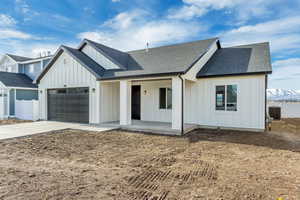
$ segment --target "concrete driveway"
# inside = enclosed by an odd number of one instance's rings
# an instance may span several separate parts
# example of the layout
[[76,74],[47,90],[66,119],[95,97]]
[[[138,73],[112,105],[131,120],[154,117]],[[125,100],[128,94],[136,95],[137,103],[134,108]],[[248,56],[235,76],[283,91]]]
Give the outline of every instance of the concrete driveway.
[[38,122],[32,122],[15,124],[5,125],[0,126],[0,140],[3,139],[13,138],[18,137],[30,135],[47,132],[65,129],[75,129],[93,131],[100,131],[98,132],[106,131],[114,129],[115,128],[109,127],[95,126],[86,124],[70,123],[59,122],[47,121],[40,121]]

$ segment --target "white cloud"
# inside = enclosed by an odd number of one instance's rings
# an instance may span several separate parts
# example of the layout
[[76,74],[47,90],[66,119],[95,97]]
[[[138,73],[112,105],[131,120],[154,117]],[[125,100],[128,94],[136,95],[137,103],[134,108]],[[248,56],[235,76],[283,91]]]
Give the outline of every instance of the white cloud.
[[199,17],[207,13],[208,10],[204,7],[200,7],[193,5],[186,5],[184,6],[178,10],[179,9],[174,8],[169,11],[170,13],[168,17],[168,18],[173,19],[187,19],[185,20],[191,19],[195,17]]
[[[34,57],[38,57],[38,56],[40,52],[45,52],[50,51],[53,55],[59,47],[60,43],[45,41],[25,40],[12,39],[2,40],[0,38],[0,44],[1,48],[0,50],[0,54],[10,53],[23,56]],[[76,46],[72,43],[68,43],[70,44],[65,44],[71,46]]]
[[300,79],[300,58],[288,58],[290,59],[279,60],[275,61],[272,66],[273,66],[273,72],[269,79],[270,83],[270,87],[268,88],[275,88],[296,89],[300,89],[299,81]]
[[183,0],[183,6],[178,8],[174,8],[170,9],[168,17],[172,19],[190,19],[196,17],[200,17],[211,11],[218,10],[224,10],[227,14],[226,10],[230,9],[236,16],[237,14],[238,21],[243,22],[247,21],[251,17],[261,16],[265,16],[271,12],[269,8],[270,5],[275,4],[278,0],[269,1],[261,0],[253,0],[249,1],[241,0]]
[[30,12],[30,8],[26,1],[24,0],[15,0],[16,8],[16,10],[24,14],[26,14]]
[[252,25],[242,26],[238,28],[222,33],[220,35],[223,41],[223,46],[229,46],[245,44],[260,42],[270,41],[272,51],[277,53],[282,52],[287,50],[298,49],[300,45],[300,16],[291,17],[269,21]]
[[2,14],[0,14],[0,27],[2,27],[13,26],[17,23],[15,19],[8,15]]
[[173,42],[179,42],[194,37],[200,37],[200,31],[204,31],[206,27],[198,23],[194,22],[186,23],[182,21],[176,20],[163,19],[155,20],[151,20],[148,14],[144,12],[140,11],[133,11],[118,14],[117,16],[105,22],[101,28],[97,30],[84,32],[78,34],[78,38],[82,39],[86,38],[97,41],[106,45],[123,50],[130,50],[142,48],[145,48],[147,42],[150,43],[150,46],[155,46],[166,43]]
[[52,15],[53,18],[59,21],[66,22],[71,22],[72,20],[70,18],[63,16],[59,14],[56,14]]
[[147,13],[141,10],[136,10],[134,11],[128,12],[124,12],[120,13],[113,18],[108,20],[104,23],[104,26],[107,26],[114,29],[120,29],[118,28],[124,29],[128,28],[135,22],[133,21],[140,20],[144,15],[148,14]]
[[120,2],[122,0],[112,0],[112,2]]
[[12,29],[0,29],[0,39],[10,39],[14,38],[17,39],[31,39],[32,37],[31,35],[23,32]]

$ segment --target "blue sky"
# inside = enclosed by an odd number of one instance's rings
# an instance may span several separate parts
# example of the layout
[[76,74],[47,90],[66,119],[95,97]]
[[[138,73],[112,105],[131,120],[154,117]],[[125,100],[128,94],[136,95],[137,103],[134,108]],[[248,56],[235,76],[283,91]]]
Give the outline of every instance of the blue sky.
[[146,0],[55,0],[48,1],[32,0],[0,0],[0,55],[7,52],[27,56],[37,56],[39,52],[51,50],[53,54],[61,44],[77,47],[82,38],[88,38],[121,50],[130,50],[144,48],[149,41],[151,47],[188,41],[217,37],[221,39],[222,47],[252,43],[269,41],[271,46],[273,73],[270,77],[269,88],[300,89],[300,0],[274,0],[270,1],[264,0]]

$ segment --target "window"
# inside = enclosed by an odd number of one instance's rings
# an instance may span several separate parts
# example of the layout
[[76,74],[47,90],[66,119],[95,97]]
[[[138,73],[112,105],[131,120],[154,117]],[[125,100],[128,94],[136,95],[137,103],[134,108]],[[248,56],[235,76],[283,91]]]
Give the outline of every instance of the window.
[[29,72],[32,73],[34,72],[34,66],[35,65],[31,64],[29,66]]
[[225,110],[225,86],[216,86],[216,110]]
[[216,86],[216,110],[236,111],[237,111],[237,85],[224,85],[222,86]]
[[172,109],[172,89],[170,88],[159,88],[159,109]]

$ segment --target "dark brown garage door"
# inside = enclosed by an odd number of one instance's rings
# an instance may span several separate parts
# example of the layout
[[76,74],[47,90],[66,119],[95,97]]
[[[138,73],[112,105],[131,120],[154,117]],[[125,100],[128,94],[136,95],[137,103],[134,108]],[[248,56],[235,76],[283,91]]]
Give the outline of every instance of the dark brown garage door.
[[89,121],[89,88],[65,88],[61,89],[48,89],[48,120],[67,122],[71,122],[88,123]]

